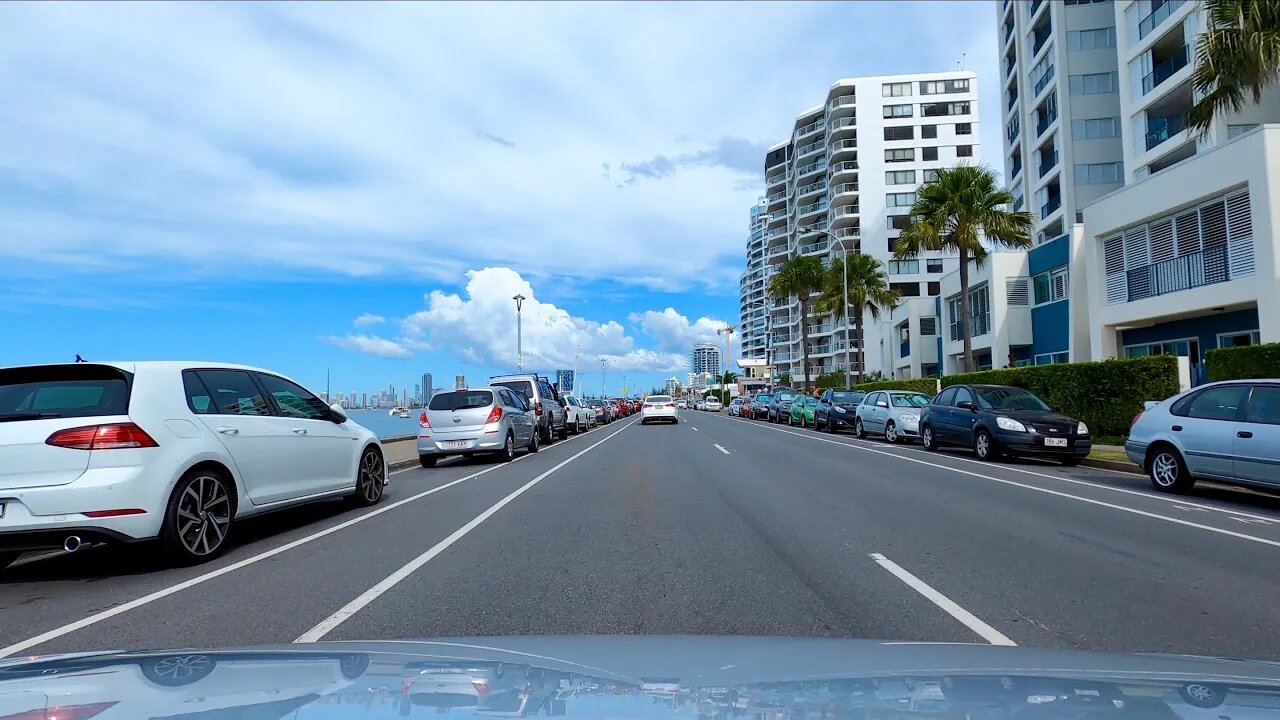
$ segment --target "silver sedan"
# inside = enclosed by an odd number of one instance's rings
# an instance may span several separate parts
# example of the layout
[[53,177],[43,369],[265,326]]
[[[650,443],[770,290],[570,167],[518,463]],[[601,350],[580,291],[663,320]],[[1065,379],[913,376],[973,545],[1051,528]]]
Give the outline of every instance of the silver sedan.
[[868,393],[856,410],[854,428],[856,437],[865,438],[869,434],[880,434],[890,443],[918,437],[920,416],[923,408],[930,403],[931,397],[921,393],[905,391],[876,391]]
[[426,410],[421,413],[417,449],[422,467],[433,467],[440,458],[455,455],[470,456],[477,453],[495,453],[503,463],[514,459],[516,448],[522,447],[533,453],[539,451],[539,441],[534,414],[527,400],[519,393],[502,386],[446,391],[433,396]]

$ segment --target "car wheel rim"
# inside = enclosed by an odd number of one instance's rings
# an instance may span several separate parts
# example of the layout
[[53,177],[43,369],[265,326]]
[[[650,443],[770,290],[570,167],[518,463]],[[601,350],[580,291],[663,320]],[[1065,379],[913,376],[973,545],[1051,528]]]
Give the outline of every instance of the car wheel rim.
[[184,548],[193,555],[202,556],[215,552],[223,543],[230,521],[230,503],[225,486],[214,476],[201,475],[188,484],[179,499],[177,510],[177,535]]
[[885,438],[890,442],[896,442],[896,432],[893,423],[887,423],[885,431]]
[[1152,468],[1152,478],[1159,486],[1166,487],[1173,485],[1176,481],[1178,472],[1176,459],[1170,453],[1162,452],[1157,455],[1153,461]]
[[193,655],[191,656],[175,656],[162,659],[155,664],[153,669],[156,676],[173,681],[181,681],[189,679],[208,670],[210,663],[209,657],[202,655]]
[[376,502],[381,496],[384,479],[384,466],[381,457],[378,453],[371,451],[366,453],[361,467],[360,482],[360,488],[363,498],[370,502]]
[[932,446],[933,442],[933,437],[931,429],[926,428],[923,432],[922,439],[923,444],[927,447]]
[[513,456],[514,452],[514,447],[513,440],[509,434],[506,438],[504,445],[504,454],[509,457]]
[[1187,694],[1194,699],[1203,702],[1211,701],[1215,698],[1215,694],[1212,688],[1197,684],[1191,684],[1186,687]]
[[989,442],[987,436],[984,434],[980,434],[977,439],[977,452],[980,457],[986,457],[989,451]]

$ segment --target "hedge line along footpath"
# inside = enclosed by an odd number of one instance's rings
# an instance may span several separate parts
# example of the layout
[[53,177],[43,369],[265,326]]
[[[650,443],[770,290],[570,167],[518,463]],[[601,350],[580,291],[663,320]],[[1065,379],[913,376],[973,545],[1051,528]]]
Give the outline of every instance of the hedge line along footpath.
[[[944,376],[940,378],[943,387],[959,384],[987,384],[1008,385],[1025,388],[1066,415],[1083,421],[1089,426],[1091,435],[1126,435],[1132,418],[1142,410],[1144,401],[1165,399],[1179,392],[1176,358],[1164,355],[1138,358],[1032,366],[990,370]],[[854,387],[859,390],[904,390],[934,394],[936,377],[867,383]]]
[[1257,345],[1216,349],[1208,351],[1205,356],[1206,370],[1209,381],[1215,381],[1280,377],[1280,342]]

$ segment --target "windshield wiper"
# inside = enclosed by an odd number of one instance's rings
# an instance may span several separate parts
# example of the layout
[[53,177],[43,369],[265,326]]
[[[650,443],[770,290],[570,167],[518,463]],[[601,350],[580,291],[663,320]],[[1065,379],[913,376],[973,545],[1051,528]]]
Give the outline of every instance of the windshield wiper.
[[51,412],[42,412],[38,413],[20,413],[0,415],[0,422],[58,418],[62,417],[61,413]]

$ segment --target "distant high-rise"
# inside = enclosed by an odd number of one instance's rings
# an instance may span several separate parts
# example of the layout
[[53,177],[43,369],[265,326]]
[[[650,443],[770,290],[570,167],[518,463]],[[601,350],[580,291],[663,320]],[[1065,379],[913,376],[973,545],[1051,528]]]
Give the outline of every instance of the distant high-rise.
[[433,377],[431,373],[424,373],[421,378],[422,398],[423,405],[429,402],[434,393]]
[[691,372],[696,373],[708,373],[715,376],[719,376],[721,372],[721,349],[712,343],[699,343],[694,346],[691,353]]
[[675,377],[666,378],[664,389],[666,394],[673,396],[678,396],[681,386],[679,380]]

